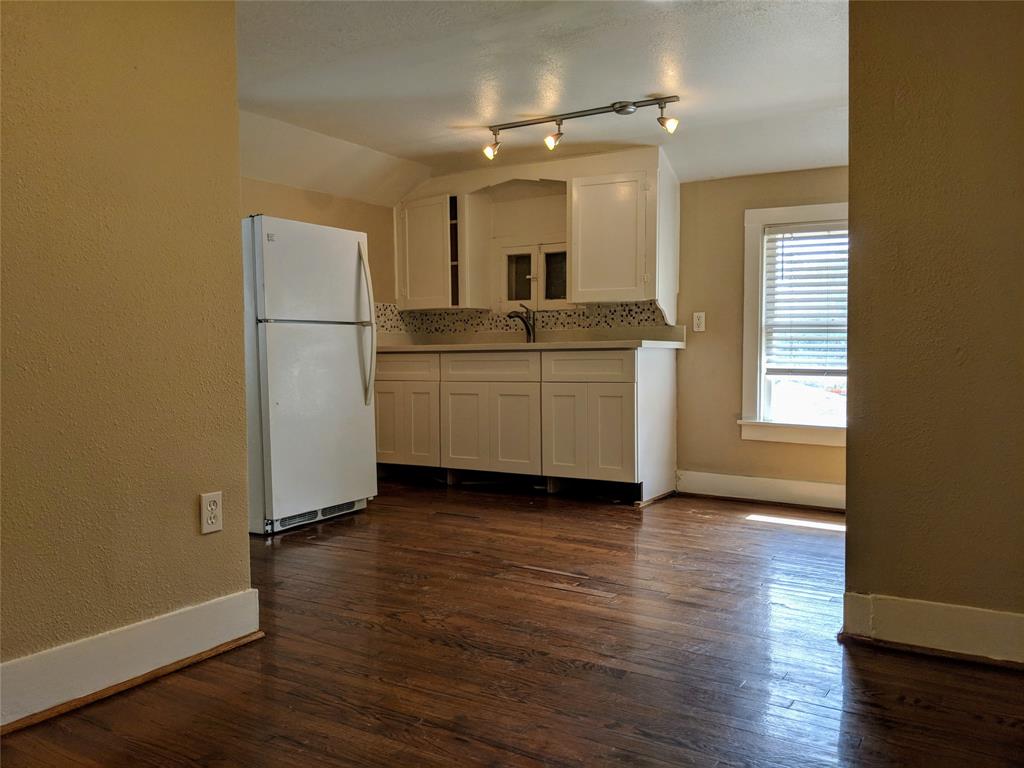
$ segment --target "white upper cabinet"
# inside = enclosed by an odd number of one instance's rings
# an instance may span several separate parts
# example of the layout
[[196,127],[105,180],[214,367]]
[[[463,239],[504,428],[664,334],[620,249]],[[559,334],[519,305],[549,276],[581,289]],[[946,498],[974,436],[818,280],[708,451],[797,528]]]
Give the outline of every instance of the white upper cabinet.
[[638,301],[646,298],[645,285],[650,279],[647,269],[647,186],[646,173],[641,171],[590,177],[574,178],[571,183],[571,239],[572,279],[569,299],[574,302],[615,302]]
[[399,225],[404,247],[400,249],[399,270],[398,303],[400,308],[415,309],[425,309],[451,306],[449,200],[447,194],[408,202],[401,208]]
[[570,283],[568,300],[573,303],[594,303],[656,300],[669,324],[675,324],[677,319],[679,220],[679,182],[663,154],[659,151],[657,166],[650,169],[592,176],[579,176],[572,179],[570,191]]
[[670,324],[677,322],[679,183],[663,152],[657,146],[619,152],[523,165],[504,165],[497,161],[483,169],[429,179],[413,194],[420,196],[398,207],[397,280],[398,305],[402,309],[487,308],[503,312],[523,304],[535,309],[557,309],[585,303],[656,301]]
[[481,269],[475,268],[470,256],[468,244],[487,217],[487,208],[469,195],[444,194],[413,200],[398,206],[396,213],[397,231],[397,303],[400,309],[487,308],[490,304],[482,285],[487,278]]

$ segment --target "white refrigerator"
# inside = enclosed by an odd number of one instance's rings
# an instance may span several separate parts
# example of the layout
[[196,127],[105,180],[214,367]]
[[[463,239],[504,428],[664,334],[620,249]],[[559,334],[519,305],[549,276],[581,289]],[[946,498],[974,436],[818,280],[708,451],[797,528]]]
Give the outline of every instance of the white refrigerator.
[[364,233],[256,215],[242,221],[245,280],[245,320],[250,532],[258,534],[271,534],[363,508],[377,494],[375,428],[373,405],[376,335],[373,294]]

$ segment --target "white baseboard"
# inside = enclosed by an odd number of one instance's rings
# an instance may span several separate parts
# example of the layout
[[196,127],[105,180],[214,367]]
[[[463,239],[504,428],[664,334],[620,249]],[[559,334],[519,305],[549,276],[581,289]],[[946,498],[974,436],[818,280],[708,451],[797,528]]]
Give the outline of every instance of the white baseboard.
[[257,631],[258,627],[258,593],[254,588],[242,591],[0,664],[0,723],[6,724],[58,705],[102,690]]
[[933,602],[883,595],[846,592],[844,596],[844,634],[852,635],[887,642],[997,660],[1024,663],[1024,614],[990,610],[968,606]]
[[838,484],[759,477],[678,470],[677,475],[677,491],[685,493],[804,505],[838,509],[846,509],[846,484]]

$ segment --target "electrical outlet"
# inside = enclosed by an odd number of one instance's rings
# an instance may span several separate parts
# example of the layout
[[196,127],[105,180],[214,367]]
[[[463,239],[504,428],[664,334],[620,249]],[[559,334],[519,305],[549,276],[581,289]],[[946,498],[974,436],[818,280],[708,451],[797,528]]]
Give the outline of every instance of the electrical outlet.
[[201,494],[200,499],[200,511],[201,533],[206,534],[223,530],[222,492],[218,491]]
[[693,332],[704,332],[706,329],[706,323],[705,312],[693,312]]

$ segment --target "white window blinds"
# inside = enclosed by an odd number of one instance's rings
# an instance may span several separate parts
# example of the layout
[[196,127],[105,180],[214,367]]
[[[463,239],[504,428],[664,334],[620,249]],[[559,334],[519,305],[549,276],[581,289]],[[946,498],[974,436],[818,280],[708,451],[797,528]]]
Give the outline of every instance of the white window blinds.
[[846,221],[770,225],[764,228],[762,362],[764,374],[846,375],[847,361],[848,229]]

